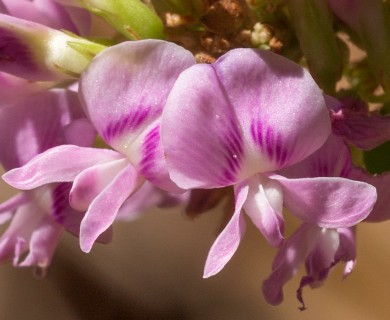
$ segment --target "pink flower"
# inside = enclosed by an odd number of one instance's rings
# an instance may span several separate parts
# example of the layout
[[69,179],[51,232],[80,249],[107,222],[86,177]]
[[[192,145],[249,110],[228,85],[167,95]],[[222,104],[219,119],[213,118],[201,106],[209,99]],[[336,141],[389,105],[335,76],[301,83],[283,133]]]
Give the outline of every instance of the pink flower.
[[[0,109],[2,124],[0,131],[0,162],[6,170],[21,166],[38,154],[49,148],[65,142],[69,142],[82,131],[83,135],[75,141],[81,145],[90,145],[95,137],[95,132],[81,110],[76,93],[66,90],[58,89],[31,94],[25,99],[21,98]],[[49,265],[62,232],[66,229],[74,234],[78,234],[79,224],[83,214],[70,208],[67,200],[69,195],[70,185],[64,184],[52,184],[21,193],[0,205],[0,217],[2,224],[11,218],[11,223],[0,239],[0,262],[13,257],[14,266],[36,266],[43,270]],[[100,239],[104,242],[110,240],[109,232]],[[29,253],[23,258],[25,252]]]
[[173,44],[156,40],[139,41],[123,43],[105,50],[94,59],[80,80],[80,95],[88,116],[95,127],[106,143],[116,150],[89,148],[65,145],[51,149],[37,156],[24,166],[13,170],[4,175],[6,182],[19,189],[29,189],[55,182],[73,182],[70,194],[70,204],[74,209],[87,212],[80,225],[80,244],[83,251],[90,251],[94,242],[113,222],[119,210],[128,198],[139,189],[146,180],[155,186],[166,191],[182,192],[169,178],[160,141],[160,120],[163,107],[172,86],[181,71],[195,63],[193,56],[187,51]]
[[[315,225],[304,223],[281,247],[274,261],[271,275],[263,282],[263,293],[267,301],[272,304],[280,304],[283,299],[282,286],[293,277],[305,262],[306,274],[301,280],[297,295],[303,309],[305,308],[302,295],[302,288],[308,285],[314,288],[320,286],[326,279],[331,268],[340,262],[345,262],[344,277],[351,273],[355,264],[356,256],[355,228],[321,228]],[[390,182],[390,175],[386,173],[378,176],[372,176],[360,168],[355,167],[352,162],[349,148],[345,141],[339,136],[332,134],[320,149],[304,160],[290,167],[283,169],[280,173],[290,178],[325,176],[334,177],[338,176],[369,183],[376,187],[377,193],[377,201],[365,221],[378,221],[389,219],[390,212],[388,183]],[[357,210],[356,214],[361,215]]]
[[302,160],[320,148],[330,134],[330,118],[321,92],[309,74],[301,67],[286,59],[271,52],[248,49],[236,49],[227,53],[211,65],[195,65],[182,72],[172,89],[163,112],[162,127],[162,140],[170,177],[182,189],[203,188],[216,188],[233,185],[236,203],[232,218],[213,244],[207,259],[204,276],[209,277],[219,272],[234,254],[244,234],[246,225],[242,211],[247,214],[271,245],[280,246],[283,241],[284,220],[281,212],[284,206],[306,223],[328,228],[352,227],[368,215],[376,200],[375,188],[367,184],[338,177],[323,177],[291,179],[272,173]]

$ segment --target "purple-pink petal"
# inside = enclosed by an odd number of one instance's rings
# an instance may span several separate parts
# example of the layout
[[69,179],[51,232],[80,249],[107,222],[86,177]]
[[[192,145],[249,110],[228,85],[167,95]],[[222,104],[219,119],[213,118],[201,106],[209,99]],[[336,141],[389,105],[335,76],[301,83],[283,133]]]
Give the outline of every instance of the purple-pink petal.
[[274,305],[280,304],[283,300],[283,286],[288,281],[297,273],[301,265],[303,265],[305,259],[309,252],[313,249],[320,234],[321,229],[315,226],[307,224],[302,224],[298,229],[282,246],[274,260],[271,275],[263,282],[262,291],[266,301],[271,304]]
[[367,114],[353,112],[346,109],[343,109],[333,115],[334,122],[333,123],[333,132],[341,136],[358,148],[365,150],[370,150],[389,140],[390,138],[390,116],[382,116],[374,114],[371,115]]
[[163,112],[162,129],[162,139],[171,178],[181,188],[212,188],[230,185],[248,178],[256,173],[275,170],[296,162],[311,154],[324,143],[330,132],[330,119],[322,93],[309,74],[301,67],[282,57],[270,52],[247,49],[237,49],[228,52],[211,65],[199,64],[191,67],[181,73],[170,94]]
[[22,267],[29,266],[36,266],[43,269],[47,268],[50,264],[55,250],[58,244],[60,238],[63,232],[63,227],[59,225],[50,219],[50,217],[46,216],[40,222],[34,230],[31,236],[29,243],[29,252],[25,259],[17,265]]
[[271,245],[277,247],[283,242],[284,220],[282,215],[283,205],[283,194],[280,186],[275,180],[265,179],[258,175],[257,175],[247,180],[249,188],[248,195],[243,207],[245,212]]
[[118,211],[123,203],[140,184],[138,173],[132,165],[129,164],[119,172],[116,176],[92,202],[87,211],[80,227],[80,248],[85,252],[89,252],[97,238],[110,227],[114,220]]
[[43,91],[18,100],[13,104],[0,109],[0,116],[2,120],[2,125],[0,131],[0,161],[6,170],[8,170],[23,165],[35,156],[49,148],[65,142],[64,137],[63,127],[68,125],[74,120],[84,117],[80,104],[78,101],[76,93],[66,90],[57,90]]
[[91,120],[103,139],[114,148],[132,159],[134,147],[129,148],[141,132],[146,129],[149,124],[159,118],[170,90],[181,71],[194,64],[195,60],[190,52],[172,43],[158,40],[144,40],[138,41],[125,42],[106,49],[96,56],[82,76],[80,82],[80,95]]
[[243,184],[235,186],[235,210],[233,216],[213,244],[209,252],[206,262],[203,277],[206,278],[210,277],[218,273],[230,260],[236,251],[242,238],[244,235],[246,228],[246,223],[242,212],[242,208],[248,196],[249,188],[247,184],[243,183]]
[[366,172],[360,168],[353,168],[349,174],[349,178],[358,180],[363,181],[372,185],[376,188],[377,192],[377,200],[372,211],[366,219],[366,221],[375,222],[385,221],[390,219],[390,201],[389,203],[390,195],[390,187],[389,189],[390,181],[390,173],[388,172],[378,175],[371,175]]
[[63,7],[52,0],[36,0],[32,1],[26,0],[2,0],[9,14],[16,17],[27,20],[36,22],[50,27],[56,29],[65,29],[69,31],[77,34],[78,32],[68,13]]
[[105,188],[123,168],[125,168],[128,163],[127,159],[122,158],[114,161],[107,162],[90,167],[81,172],[74,180],[69,196],[70,205],[75,209],[79,211],[87,211],[92,202]]
[[327,228],[340,228],[353,226],[367,217],[373,208],[377,198],[377,193],[375,187],[366,183],[343,178],[331,177],[304,178],[296,179],[289,179],[279,176],[272,176],[272,178],[277,180],[282,185],[285,207],[289,210],[303,221]]
[[9,184],[17,189],[26,190],[32,189],[45,184],[56,182],[66,182],[73,181],[78,174],[87,168],[100,163],[103,163],[123,158],[115,151],[104,149],[86,148],[70,145],[62,145],[48,150],[35,157],[22,167],[11,170],[3,175],[3,179]]

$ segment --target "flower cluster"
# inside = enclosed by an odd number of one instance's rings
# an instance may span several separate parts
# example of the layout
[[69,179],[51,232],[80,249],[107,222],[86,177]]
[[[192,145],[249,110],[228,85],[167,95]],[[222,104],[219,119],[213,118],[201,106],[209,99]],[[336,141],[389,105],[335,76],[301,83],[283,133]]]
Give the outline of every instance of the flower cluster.
[[[152,1],[153,11],[141,1],[107,1],[1,0],[0,5],[0,161],[5,171],[3,180],[21,193],[0,205],[1,222],[12,220],[0,240],[0,260],[13,259],[14,266],[35,266],[44,271],[49,265],[62,232],[67,231],[79,237],[81,250],[88,253],[96,242],[111,242],[113,222],[138,218],[148,207],[184,205],[196,215],[219,203],[224,196],[235,196],[229,220],[211,247],[205,264],[204,277],[210,277],[221,271],[237,250],[246,228],[246,215],[272,246],[279,248],[270,275],[262,285],[264,297],[270,304],[279,304],[283,299],[282,287],[305,263],[306,273],[297,292],[303,308],[302,289],[306,286],[316,287],[323,282],[334,265],[345,262],[344,276],[352,271],[356,258],[355,235],[356,225],[362,221],[382,221],[390,218],[390,207],[387,202],[390,174],[371,175],[352,158],[351,147],[358,154],[377,147],[388,140],[390,135],[390,117],[371,112],[368,96],[380,87],[384,94],[374,96],[385,112],[388,101],[389,67],[390,45],[381,1],[353,1],[354,9],[351,15],[343,16],[345,1],[315,1],[311,5],[292,0],[272,4],[265,1],[196,1]],[[339,90],[336,85],[342,74],[339,43],[329,19],[331,13],[358,38],[361,34],[362,47],[366,48],[372,67],[350,66],[346,74],[361,70],[349,90]],[[302,225],[285,240],[284,209],[302,221]],[[377,18],[376,25],[383,33],[377,32],[374,40],[366,35],[374,28],[364,15],[368,9]],[[283,30],[286,21],[295,26],[294,32]],[[364,82],[369,76],[373,82],[370,86]],[[319,26],[316,16],[324,18]]]

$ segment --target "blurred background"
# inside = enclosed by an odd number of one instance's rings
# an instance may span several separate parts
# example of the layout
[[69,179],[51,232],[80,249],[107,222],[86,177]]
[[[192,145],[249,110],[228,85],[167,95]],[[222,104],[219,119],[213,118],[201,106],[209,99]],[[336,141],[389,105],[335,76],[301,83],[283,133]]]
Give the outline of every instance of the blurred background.
[[[123,319],[181,319],[186,320],[271,319],[314,319],[323,320],[347,318],[357,320],[375,319],[380,320],[390,319],[390,245],[390,223],[372,224],[361,224],[358,229],[357,239],[358,247],[358,262],[351,276],[343,280],[341,265],[336,267],[323,287],[315,289],[304,288],[304,297],[308,310],[301,312],[295,294],[301,277],[297,277],[285,287],[285,300],[280,306],[271,306],[265,303],[261,291],[261,282],[269,274],[275,250],[267,245],[259,232],[249,222],[247,232],[235,256],[220,274],[210,279],[202,279],[203,266],[209,249],[215,238],[222,219],[221,210],[211,211],[194,220],[187,218],[180,207],[174,210],[153,209],[136,221],[129,223],[116,223],[114,227],[114,241],[108,245],[96,245],[89,255],[80,251],[77,239],[65,233],[46,277],[40,280],[34,277],[32,269],[14,268],[8,263],[0,267],[0,319],[24,320],[69,319],[89,319],[100,320]],[[298,224],[292,217],[287,217],[288,235]],[[4,187],[0,198],[5,199],[13,192]]]

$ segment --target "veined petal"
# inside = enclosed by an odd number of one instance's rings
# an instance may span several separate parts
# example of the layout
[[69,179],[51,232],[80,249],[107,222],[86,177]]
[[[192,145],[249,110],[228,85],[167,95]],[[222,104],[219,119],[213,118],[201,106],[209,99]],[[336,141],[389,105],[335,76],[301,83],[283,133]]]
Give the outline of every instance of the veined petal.
[[366,218],[374,206],[377,196],[376,189],[371,185],[366,183],[343,178],[331,177],[306,178],[296,179],[288,179],[284,177],[274,175],[270,177],[277,180],[281,185],[283,189],[284,203],[285,207],[302,220],[311,223],[316,224],[321,227],[330,228],[336,228],[349,227],[354,225]]
[[243,216],[242,208],[248,196],[249,188],[247,184],[243,183],[243,184],[235,186],[235,211],[231,219],[215,241],[210,250],[207,258],[203,277],[206,278],[210,277],[218,273],[230,260],[236,251],[245,232],[246,228],[246,223]]
[[122,169],[126,167],[128,163],[127,159],[122,158],[114,161],[107,162],[90,167],[81,172],[74,180],[69,196],[70,205],[75,209],[79,211],[87,211],[87,210],[91,203],[115,177]]
[[125,42],[102,51],[91,63],[81,77],[80,86],[81,98],[92,122],[104,140],[114,148],[132,159],[140,153],[140,145],[131,146],[135,140],[145,129],[149,125],[160,117],[167,97],[178,75],[182,71],[196,62],[190,52],[172,43],[158,40],[143,40],[139,41]]
[[124,202],[139,185],[140,183],[138,174],[135,168],[130,164],[129,164],[120,171],[117,175],[106,187],[92,202],[80,226],[80,246],[82,251],[89,252],[99,235],[109,228],[113,222],[119,209]]
[[[83,212],[77,211],[70,207],[69,200],[69,196],[72,185],[72,183],[68,182],[66,183],[60,183],[47,185],[33,189],[29,194],[34,203],[38,205],[45,213],[50,215],[50,218],[67,230],[69,232],[78,237],[80,233],[80,225],[85,213]],[[112,239],[112,227],[102,233],[96,241],[102,243],[109,243]]]
[[348,174],[352,167],[352,161],[349,148],[342,138],[333,134],[331,134],[321,148],[305,159],[293,165],[278,171],[278,174],[289,178],[326,177],[347,177]]
[[35,157],[22,167],[11,170],[4,174],[3,178],[7,183],[16,188],[24,190],[29,190],[45,184],[56,182],[68,182],[74,180],[78,174],[87,168],[97,164],[115,160],[123,158],[117,152],[105,149],[86,148],[69,145],[63,145],[48,150]]
[[246,141],[248,145],[248,157],[258,164],[258,172],[274,170],[298,162],[319,148],[326,140],[330,132],[330,119],[322,93],[309,73],[300,66],[281,56],[268,51],[245,49],[238,49],[230,51],[215,62],[215,69],[221,84],[225,89],[229,100],[234,107]]
[[344,138],[350,143],[359,148],[365,150],[370,150],[389,140],[390,138],[390,116],[371,115],[358,113],[349,112],[344,109],[333,115],[335,120],[333,123],[333,131]]
[[160,119],[158,119],[143,131],[135,141],[134,145],[141,146],[137,153],[135,150],[132,155],[133,163],[145,178],[156,186],[166,191],[174,193],[181,193],[183,192],[171,179],[168,172],[165,157],[160,138]]
[[312,153],[324,143],[330,132],[330,119],[322,93],[309,74],[303,68],[284,58],[271,52],[248,49],[235,49],[224,55],[212,65],[195,65],[181,73],[170,94],[163,112],[162,129],[162,139],[171,178],[182,188],[211,188],[230,185],[249,177],[258,172],[272,171],[297,162]]
[[277,181],[256,175],[248,180],[249,190],[248,195],[243,207],[246,214],[250,217],[252,221],[261,232],[269,243],[273,246],[278,246],[283,242],[284,220],[282,215],[283,205],[283,194],[281,186],[279,185]]
[[178,186],[185,189],[194,188],[213,188],[230,185],[240,180],[237,176],[242,169],[244,158],[244,143],[241,130],[235,113],[226,96],[213,67],[209,65],[202,65],[198,64],[184,71],[179,77],[169,96],[163,113],[161,133],[162,141],[166,156],[168,168],[171,178]]

